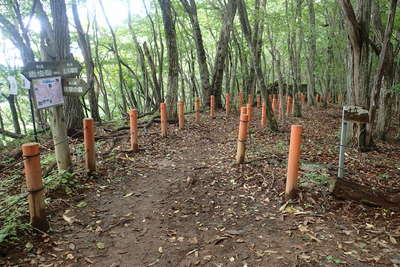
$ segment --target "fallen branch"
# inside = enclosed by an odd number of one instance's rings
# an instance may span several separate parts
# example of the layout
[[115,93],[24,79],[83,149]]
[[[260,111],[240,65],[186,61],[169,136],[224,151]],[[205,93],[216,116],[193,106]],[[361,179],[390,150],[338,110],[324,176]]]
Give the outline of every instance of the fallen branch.
[[15,133],[2,129],[0,129],[0,134],[1,134],[8,137],[16,139],[19,139],[24,137],[24,135],[19,134]]
[[361,202],[368,205],[377,206],[387,208],[400,208],[400,193],[392,193],[371,189],[373,188],[363,185],[347,180],[340,178],[336,178],[333,186],[332,193],[335,197],[346,200],[351,200]]

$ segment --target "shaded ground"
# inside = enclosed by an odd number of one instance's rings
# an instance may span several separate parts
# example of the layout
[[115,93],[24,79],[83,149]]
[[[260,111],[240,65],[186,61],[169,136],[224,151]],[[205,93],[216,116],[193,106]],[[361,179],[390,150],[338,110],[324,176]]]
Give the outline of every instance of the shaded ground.
[[[50,221],[53,232],[31,240],[33,247],[22,248],[10,247],[0,261],[5,266],[114,266],[309,266],[327,265],[371,266],[400,264],[400,218],[397,212],[334,199],[329,194],[329,178],[336,175],[339,136],[340,108],[331,106],[326,112],[319,109],[304,110],[304,118],[289,118],[287,122],[281,123],[281,132],[275,133],[258,130],[259,114],[257,110],[247,148],[246,163],[240,166],[234,165],[238,120],[237,113],[227,117],[221,113],[212,121],[204,113],[200,124],[194,124],[189,116],[185,131],[178,131],[175,126],[170,126],[168,139],[159,138],[159,125],[155,124],[147,131],[140,133],[140,154],[127,153],[128,134],[103,141],[100,148],[97,176],[84,181],[85,189],[75,194],[74,199],[51,205]],[[377,187],[389,187],[394,190],[399,189],[399,144],[379,144],[379,151],[361,154],[349,148],[346,161],[347,177]],[[284,189],[290,124],[304,124],[300,189],[301,193],[298,202],[284,203],[282,193]],[[76,155],[76,161],[82,160],[81,155]]]

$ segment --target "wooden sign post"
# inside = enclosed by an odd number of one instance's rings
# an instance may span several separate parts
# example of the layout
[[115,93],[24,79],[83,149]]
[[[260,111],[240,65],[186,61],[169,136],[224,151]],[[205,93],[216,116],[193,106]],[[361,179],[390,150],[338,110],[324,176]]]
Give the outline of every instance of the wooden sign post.
[[368,123],[369,121],[369,117],[368,110],[363,109],[362,107],[354,106],[343,106],[342,121],[341,131],[340,146],[339,159],[338,176],[339,178],[343,178],[344,174],[344,160],[345,154],[346,138],[348,122],[349,121],[361,123]]
[[[34,84],[35,82],[43,89],[43,85],[46,81],[42,78],[54,79],[57,77],[61,77],[63,83],[65,83],[64,79],[77,77],[82,69],[82,67],[79,62],[75,60],[64,60],[60,61],[54,61],[32,62],[26,64],[22,70],[23,75]],[[47,105],[48,106],[53,106],[51,109],[51,128],[53,139],[55,146],[55,152],[58,169],[63,170],[69,169],[71,165],[71,157],[68,142],[67,129],[66,125],[63,105]],[[51,104],[52,98],[44,99],[41,101],[47,101]],[[34,85],[31,88],[31,94],[35,94]],[[51,90],[50,83],[49,81],[49,89]],[[40,78],[40,83],[36,82]],[[40,103],[44,105],[44,102]]]

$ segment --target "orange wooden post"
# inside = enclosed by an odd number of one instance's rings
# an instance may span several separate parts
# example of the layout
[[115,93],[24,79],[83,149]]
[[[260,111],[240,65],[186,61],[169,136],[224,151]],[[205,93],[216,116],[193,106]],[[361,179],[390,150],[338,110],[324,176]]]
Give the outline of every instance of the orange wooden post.
[[45,231],[49,230],[49,225],[47,221],[45,212],[44,193],[44,189],[42,179],[42,173],[40,161],[40,148],[38,143],[27,143],[22,145],[22,152],[24,160],[24,169],[26,181],[27,189],[29,193],[28,198],[30,218],[30,222],[32,226],[40,230]]
[[210,116],[213,120],[214,119],[216,118],[215,111],[215,97],[216,96],[212,95],[210,97]]
[[287,175],[286,188],[285,193],[288,198],[294,198],[297,194],[297,185],[299,165],[300,156],[301,136],[302,131],[303,127],[300,125],[291,125],[291,132],[289,152],[288,165]]
[[257,108],[260,108],[261,104],[261,97],[258,93],[257,95]]
[[184,101],[178,101],[178,117],[179,125],[179,129],[183,129],[184,127],[184,119],[185,121],[184,114]]
[[304,105],[306,101],[305,100],[305,96],[302,92],[301,95],[301,104]]
[[196,98],[195,101],[195,122],[197,122],[197,124],[200,120],[200,104],[201,106],[200,98]]
[[241,110],[240,118],[239,131],[237,145],[237,150],[236,161],[239,165],[240,164],[244,162],[246,146],[245,141],[246,143],[248,128],[247,130],[248,122],[247,108],[242,106]]
[[243,92],[239,92],[238,97],[238,110],[241,111],[241,107],[243,106]]
[[249,102],[247,105],[248,124],[247,127],[250,128],[252,117],[253,114],[251,113],[253,113],[252,106]]
[[251,104],[252,107],[254,102],[254,98],[253,94],[249,94],[248,97],[248,104]]
[[90,171],[95,171],[96,169],[95,143],[94,128],[94,120],[91,118],[87,118],[83,119],[84,136],[85,156],[85,167]]
[[261,122],[261,127],[264,128],[265,128],[267,124],[266,109],[266,105],[263,101],[262,106]]
[[286,112],[288,116],[292,113],[292,110],[293,100],[292,96],[288,96],[287,99],[287,108]]
[[160,109],[161,127],[161,136],[163,137],[167,137],[167,116],[166,103],[160,103]]
[[275,114],[277,111],[278,105],[277,100],[278,100],[276,96],[277,95],[273,95],[272,100],[272,110]]
[[137,135],[137,111],[136,109],[132,109],[129,113],[130,119],[130,134],[131,150],[134,152],[138,152],[139,150]]
[[230,111],[230,97],[231,97],[230,93],[227,93],[226,96],[226,101],[225,105],[226,111],[226,115],[228,115]]

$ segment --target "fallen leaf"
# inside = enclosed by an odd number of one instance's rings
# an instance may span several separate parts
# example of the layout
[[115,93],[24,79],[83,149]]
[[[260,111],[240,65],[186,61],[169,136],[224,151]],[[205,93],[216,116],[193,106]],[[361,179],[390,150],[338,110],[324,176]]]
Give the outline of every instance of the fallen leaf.
[[100,249],[104,249],[105,248],[105,244],[102,242],[97,242],[96,245],[97,248]]

